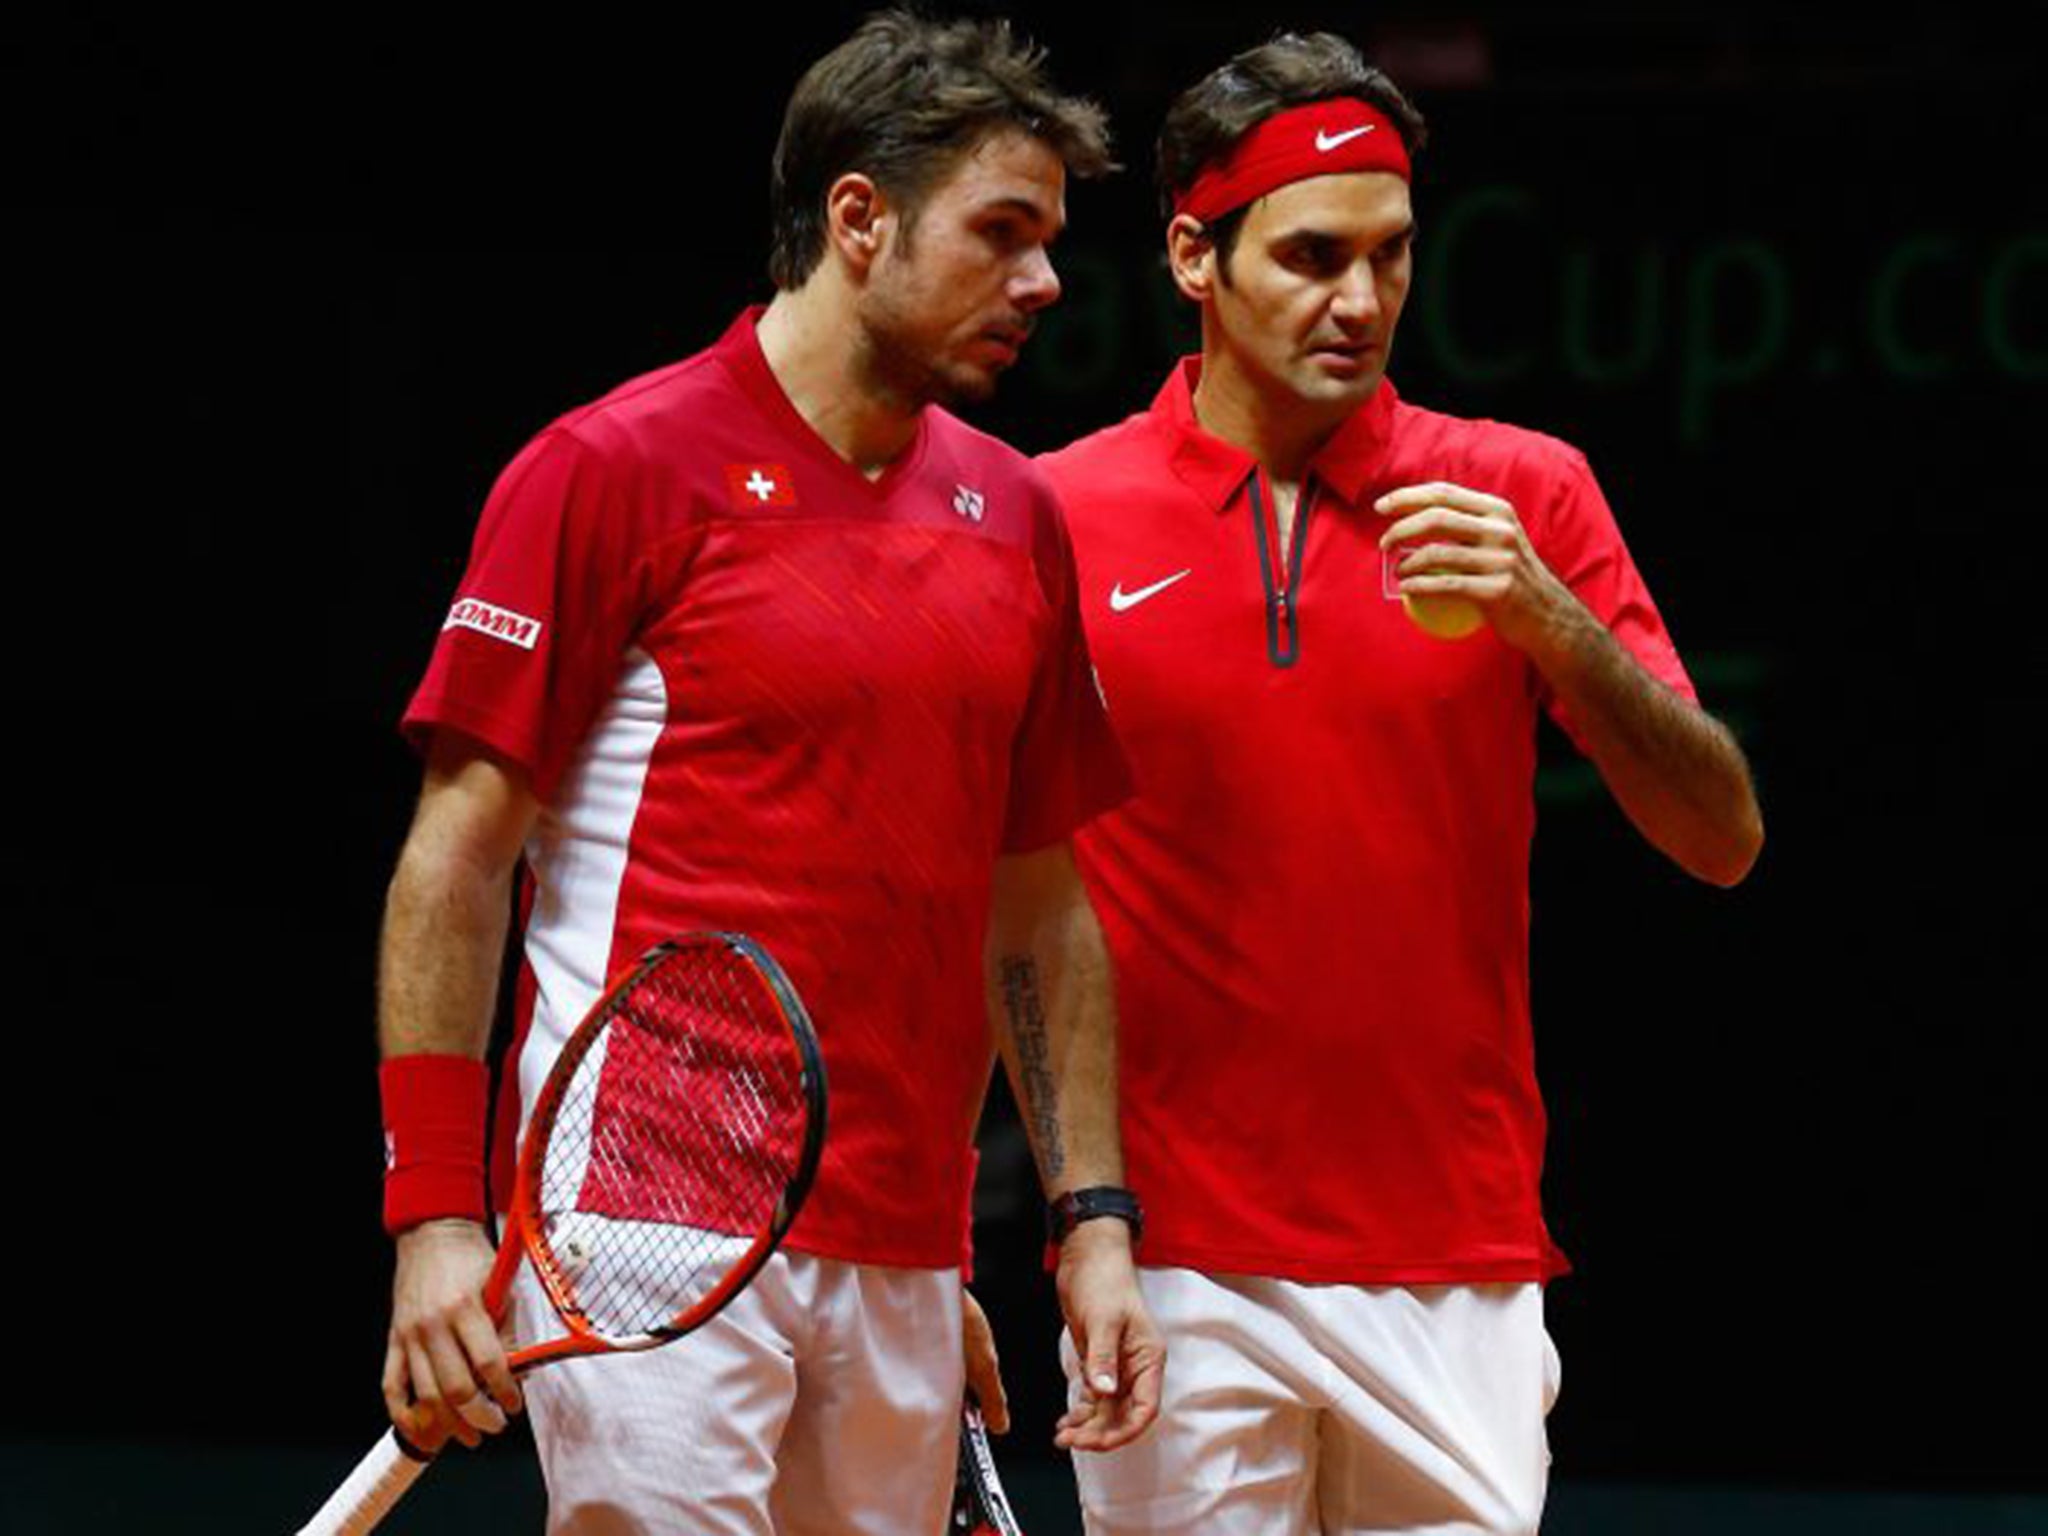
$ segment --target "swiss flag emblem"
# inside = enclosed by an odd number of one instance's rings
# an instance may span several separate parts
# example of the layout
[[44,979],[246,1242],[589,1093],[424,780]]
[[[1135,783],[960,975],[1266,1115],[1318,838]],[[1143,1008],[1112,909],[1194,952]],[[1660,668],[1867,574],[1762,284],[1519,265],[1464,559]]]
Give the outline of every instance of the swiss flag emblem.
[[792,479],[786,466],[773,463],[737,463],[725,465],[725,475],[732,503],[736,508],[795,507],[797,500]]

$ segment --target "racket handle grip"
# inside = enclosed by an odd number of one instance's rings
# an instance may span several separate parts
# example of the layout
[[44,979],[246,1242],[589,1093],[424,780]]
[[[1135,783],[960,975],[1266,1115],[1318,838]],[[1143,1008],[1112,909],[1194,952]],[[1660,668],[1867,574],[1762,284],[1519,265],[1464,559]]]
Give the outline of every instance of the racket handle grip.
[[430,1464],[401,1442],[395,1429],[386,1433],[300,1531],[297,1536],[361,1536],[374,1529]]

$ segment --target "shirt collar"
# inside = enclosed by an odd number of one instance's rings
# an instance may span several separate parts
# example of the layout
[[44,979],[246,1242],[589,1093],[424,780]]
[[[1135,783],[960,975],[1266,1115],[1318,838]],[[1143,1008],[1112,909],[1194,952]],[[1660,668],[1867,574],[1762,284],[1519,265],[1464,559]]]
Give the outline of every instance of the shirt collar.
[[721,359],[743,391],[778,418],[797,414],[767,362],[755,329],[767,308],[758,304],[744,308],[711,349]]
[[757,304],[744,309],[710,350],[722,360],[734,382],[790,443],[804,445],[850,485],[878,499],[885,496],[920,465],[930,436],[931,409],[919,410],[912,442],[872,481],[839,454],[804,417],[789,396],[765,355],[758,336],[758,325],[768,306]]
[[[1252,453],[1207,432],[1196,419],[1192,396],[1200,375],[1201,357],[1189,356],[1175,365],[1154,401],[1151,412],[1171,439],[1170,463],[1174,473],[1219,514],[1230,506],[1258,465]],[[1347,505],[1357,507],[1383,457],[1398,396],[1391,381],[1383,378],[1370,397],[1350,416],[1311,461],[1310,474]]]

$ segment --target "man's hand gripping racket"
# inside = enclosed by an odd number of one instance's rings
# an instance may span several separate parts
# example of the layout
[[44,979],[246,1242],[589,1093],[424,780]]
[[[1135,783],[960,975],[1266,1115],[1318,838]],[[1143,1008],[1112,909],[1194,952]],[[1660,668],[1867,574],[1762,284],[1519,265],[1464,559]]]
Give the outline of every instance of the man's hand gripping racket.
[[[519,1159],[513,1205],[484,1292],[484,1307],[501,1325],[521,1258],[530,1263],[564,1330],[557,1336],[514,1346],[507,1362],[515,1374],[561,1359],[654,1347],[678,1339],[714,1316],[759,1272],[793,1222],[815,1173],[825,1128],[825,1079],[816,1037],[794,989],[770,955],[744,935],[703,932],[656,946],[611,987],[569,1038],[531,1111]],[[391,1430],[301,1531],[299,1536],[359,1536],[375,1527],[432,1459]]]

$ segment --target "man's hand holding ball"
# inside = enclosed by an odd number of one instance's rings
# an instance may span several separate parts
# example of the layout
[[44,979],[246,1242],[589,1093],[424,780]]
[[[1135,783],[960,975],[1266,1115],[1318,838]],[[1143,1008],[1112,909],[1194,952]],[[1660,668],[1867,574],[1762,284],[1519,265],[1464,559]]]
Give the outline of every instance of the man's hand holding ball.
[[1407,616],[1427,633],[1445,640],[1462,639],[1488,622],[1505,642],[1534,652],[1558,625],[1570,625],[1581,605],[1537,556],[1512,504],[1503,498],[1446,482],[1401,487],[1378,498],[1373,509],[1391,521],[1380,540],[1381,549],[1394,555],[1396,584]]

